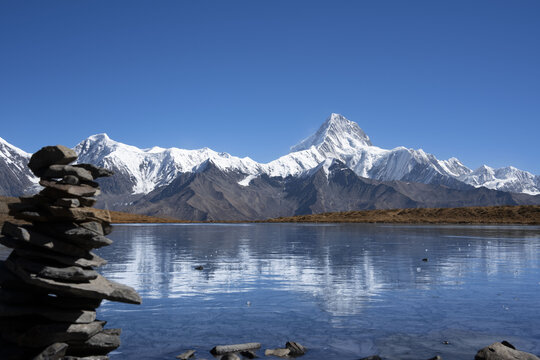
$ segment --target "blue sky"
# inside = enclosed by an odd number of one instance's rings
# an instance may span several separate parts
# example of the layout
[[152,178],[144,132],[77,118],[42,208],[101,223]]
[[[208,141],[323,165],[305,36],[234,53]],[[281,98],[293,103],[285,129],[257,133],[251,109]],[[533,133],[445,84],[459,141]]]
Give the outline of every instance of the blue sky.
[[189,148],[208,147],[265,162],[287,153],[288,148],[314,132],[331,112],[340,113],[359,124],[378,146],[385,148],[403,146],[421,148],[441,158],[457,157],[469,167],[513,165],[540,175],[540,1],[458,1],[218,1],[56,0],[42,1],[8,0],[0,2],[0,137],[30,153],[45,145],[60,143],[71,147],[92,134],[104,132],[116,140],[141,147],[159,146]]

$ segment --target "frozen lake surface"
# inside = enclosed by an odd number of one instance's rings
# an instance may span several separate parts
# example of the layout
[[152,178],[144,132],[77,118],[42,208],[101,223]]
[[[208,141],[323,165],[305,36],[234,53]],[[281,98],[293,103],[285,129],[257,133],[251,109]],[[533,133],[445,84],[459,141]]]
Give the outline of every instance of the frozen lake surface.
[[213,358],[208,352],[214,345],[249,342],[262,342],[261,357],[266,348],[282,347],[290,339],[309,347],[309,352],[302,359],[355,359],[374,354],[393,359],[427,359],[439,353],[445,360],[472,359],[477,350],[496,341],[508,340],[521,350],[540,354],[540,227],[508,226],[421,226],[353,224],[176,224],[172,225],[118,225],[110,236],[114,244],[97,252],[111,263],[100,270],[107,277],[134,287],[144,299],[141,306],[104,302],[99,312],[100,317],[108,321],[107,327],[121,327],[123,345],[111,355],[111,359],[171,359],[188,349],[197,349],[197,358]]

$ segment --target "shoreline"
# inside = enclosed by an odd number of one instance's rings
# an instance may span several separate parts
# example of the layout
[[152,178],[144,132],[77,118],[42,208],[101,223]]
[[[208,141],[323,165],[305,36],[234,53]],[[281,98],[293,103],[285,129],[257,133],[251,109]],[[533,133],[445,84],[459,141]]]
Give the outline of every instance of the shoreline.
[[263,220],[242,220],[194,221],[165,218],[111,211],[111,221],[118,224],[141,223],[172,223],[203,224],[222,223],[227,224],[250,223],[370,223],[393,224],[433,224],[448,225],[452,224],[469,225],[540,225],[540,206],[534,205],[514,206],[466,207],[460,208],[423,208],[403,209],[369,210],[338,212],[282,217]]
[[[187,224],[238,223],[371,223],[394,224],[425,224],[498,225],[540,225],[540,205],[502,205],[500,206],[447,208],[421,208],[387,209],[364,210],[340,212],[334,212],[282,217],[260,220],[222,220],[196,221],[145,215],[100,209],[94,209],[106,216],[110,216],[111,222],[117,224],[146,223],[150,224],[183,223]],[[18,202],[18,198],[10,197],[0,197],[0,223],[14,220],[8,214],[8,203]]]

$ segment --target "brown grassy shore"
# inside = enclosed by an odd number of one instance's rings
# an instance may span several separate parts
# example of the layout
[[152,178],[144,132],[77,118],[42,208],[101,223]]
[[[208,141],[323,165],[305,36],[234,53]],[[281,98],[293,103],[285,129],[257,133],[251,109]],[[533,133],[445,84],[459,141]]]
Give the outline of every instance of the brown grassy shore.
[[[509,224],[540,225],[540,206],[532,205],[528,206],[502,206],[480,207],[446,208],[426,208],[406,209],[370,210],[339,212],[276,218],[254,222],[279,223],[291,222],[316,223],[324,222],[329,223],[392,223],[415,224]],[[196,223],[193,221],[188,221],[171,218],[164,218],[114,211],[108,211],[112,223]],[[7,203],[18,202],[17,198],[0,196],[0,224],[7,220],[14,221],[8,214]],[[230,221],[230,223],[239,223],[242,221]],[[104,212],[108,210],[98,210]]]
[[479,207],[445,208],[423,208],[405,209],[371,210],[340,212],[327,213],[289,217],[282,217],[264,221],[268,222],[337,223],[393,223],[416,224],[509,224],[540,225],[540,206],[534,205],[528,205],[526,206],[501,206]]
[[[110,217],[112,223],[180,223],[184,223],[190,222],[171,218],[165,218],[142,215],[122,212],[115,211],[101,210],[98,209],[97,211],[102,213],[104,218]],[[10,197],[4,197],[0,196],[0,225],[5,221],[12,221],[21,223],[21,221],[14,220],[13,218],[8,215],[8,209],[7,204],[17,202],[19,201],[18,198]]]

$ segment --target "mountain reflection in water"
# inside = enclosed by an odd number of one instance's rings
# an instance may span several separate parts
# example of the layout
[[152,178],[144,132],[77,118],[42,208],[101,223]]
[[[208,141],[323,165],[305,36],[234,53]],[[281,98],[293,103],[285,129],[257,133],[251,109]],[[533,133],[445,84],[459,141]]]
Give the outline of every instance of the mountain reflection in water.
[[134,287],[143,297],[143,305],[138,307],[105,302],[99,312],[109,320],[108,327],[123,327],[122,345],[111,359],[170,359],[187,349],[196,349],[200,358],[210,358],[209,349],[218,344],[260,341],[265,349],[279,347],[289,340],[299,341],[310,349],[304,359],[356,359],[377,353],[384,357],[396,359],[426,359],[439,354],[445,359],[472,359],[479,348],[506,339],[525,351],[540,353],[540,266],[540,227],[506,226],[424,226],[345,224],[178,224],[174,225],[118,225],[110,236],[114,244],[97,252],[110,262],[100,270],[108,278]]

